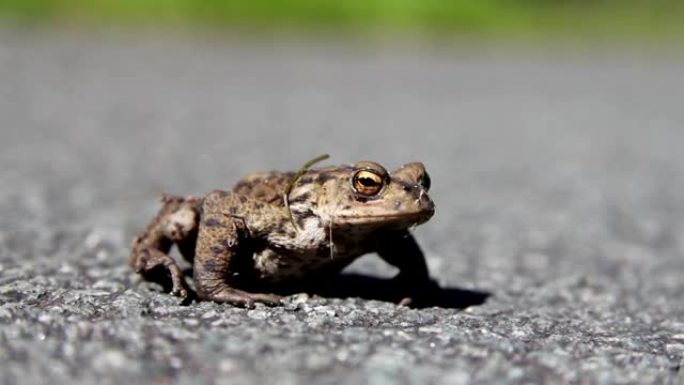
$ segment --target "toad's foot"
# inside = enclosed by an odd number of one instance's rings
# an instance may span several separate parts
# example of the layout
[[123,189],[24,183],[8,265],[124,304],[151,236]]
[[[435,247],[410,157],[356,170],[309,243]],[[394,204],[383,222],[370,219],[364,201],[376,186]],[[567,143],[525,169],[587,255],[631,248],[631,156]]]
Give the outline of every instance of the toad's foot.
[[188,294],[187,284],[185,280],[182,272],[175,260],[166,254],[154,249],[144,249],[138,251],[133,258],[133,266],[136,272],[140,274],[147,279],[154,280],[153,276],[158,273],[160,268],[166,269],[170,277],[172,285],[171,290],[171,294],[177,296],[185,298]]
[[391,285],[399,294],[396,298],[398,306],[417,308],[423,307],[432,302],[435,295],[441,290],[438,284],[434,281],[423,277],[417,278],[408,274],[403,274],[399,273],[396,277],[392,279]]
[[248,308],[254,308],[255,303],[262,303],[268,306],[278,306],[283,305],[283,297],[275,294],[261,293],[252,293],[229,287],[223,283],[219,289],[210,293],[206,293],[202,295],[203,299],[212,300],[217,302],[226,303],[236,306]]

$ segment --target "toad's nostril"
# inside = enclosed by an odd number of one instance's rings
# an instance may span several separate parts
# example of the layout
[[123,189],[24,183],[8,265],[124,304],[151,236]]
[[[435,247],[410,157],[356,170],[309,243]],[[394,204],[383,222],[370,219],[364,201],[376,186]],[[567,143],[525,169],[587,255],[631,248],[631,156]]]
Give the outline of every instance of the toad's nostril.
[[434,210],[434,202],[423,192],[420,196],[420,203],[425,209],[430,210]]
[[431,179],[428,173],[426,171],[419,179],[419,183],[422,185],[425,190],[426,191],[428,191],[430,189],[431,185]]

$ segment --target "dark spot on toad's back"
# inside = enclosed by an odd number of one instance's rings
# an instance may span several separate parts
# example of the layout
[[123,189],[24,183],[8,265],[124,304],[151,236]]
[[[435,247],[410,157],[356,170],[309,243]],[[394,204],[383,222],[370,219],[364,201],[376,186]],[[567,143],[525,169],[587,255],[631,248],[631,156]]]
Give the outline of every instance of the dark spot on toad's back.
[[323,173],[317,177],[316,180],[317,183],[322,185],[323,184],[328,181],[334,178],[334,174],[333,176],[332,173]]

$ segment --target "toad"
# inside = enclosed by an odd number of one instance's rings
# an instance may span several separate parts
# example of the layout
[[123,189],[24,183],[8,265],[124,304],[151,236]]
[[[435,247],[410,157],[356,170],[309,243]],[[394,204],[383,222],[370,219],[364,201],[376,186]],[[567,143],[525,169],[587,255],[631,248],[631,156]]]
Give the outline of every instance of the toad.
[[409,304],[420,288],[431,283],[423,254],[410,232],[412,228],[429,220],[434,215],[435,205],[428,195],[430,178],[423,165],[417,162],[407,164],[391,173],[378,163],[364,161],[343,166],[308,169],[309,163],[298,172],[271,172],[250,174],[238,182],[232,190],[215,190],[203,197],[163,196],[161,210],[143,232],[134,239],[129,261],[134,270],[149,280],[169,280],[171,294],[183,297],[188,296],[188,287],[181,269],[169,252],[174,243],[182,256],[192,264],[194,286],[198,298],[252,308],[256,301],[270,306],[282,304],[284,288],[305,288],[316,282],[323,284],[361,255],[375,252],[384,260],[400,270],[395,280],[402,283],[401,304]]

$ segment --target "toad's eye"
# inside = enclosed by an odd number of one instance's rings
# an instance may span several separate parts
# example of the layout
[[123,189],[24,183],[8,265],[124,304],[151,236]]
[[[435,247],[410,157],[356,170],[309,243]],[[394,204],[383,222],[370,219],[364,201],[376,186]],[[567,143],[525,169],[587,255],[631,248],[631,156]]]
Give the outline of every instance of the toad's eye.
[[354,190],[358,193],[367,196],[371,196],[375,195],[381,191],[384,182],[382,176],[372,171],[368,170],[360,170],[354,174],[352,182]]

